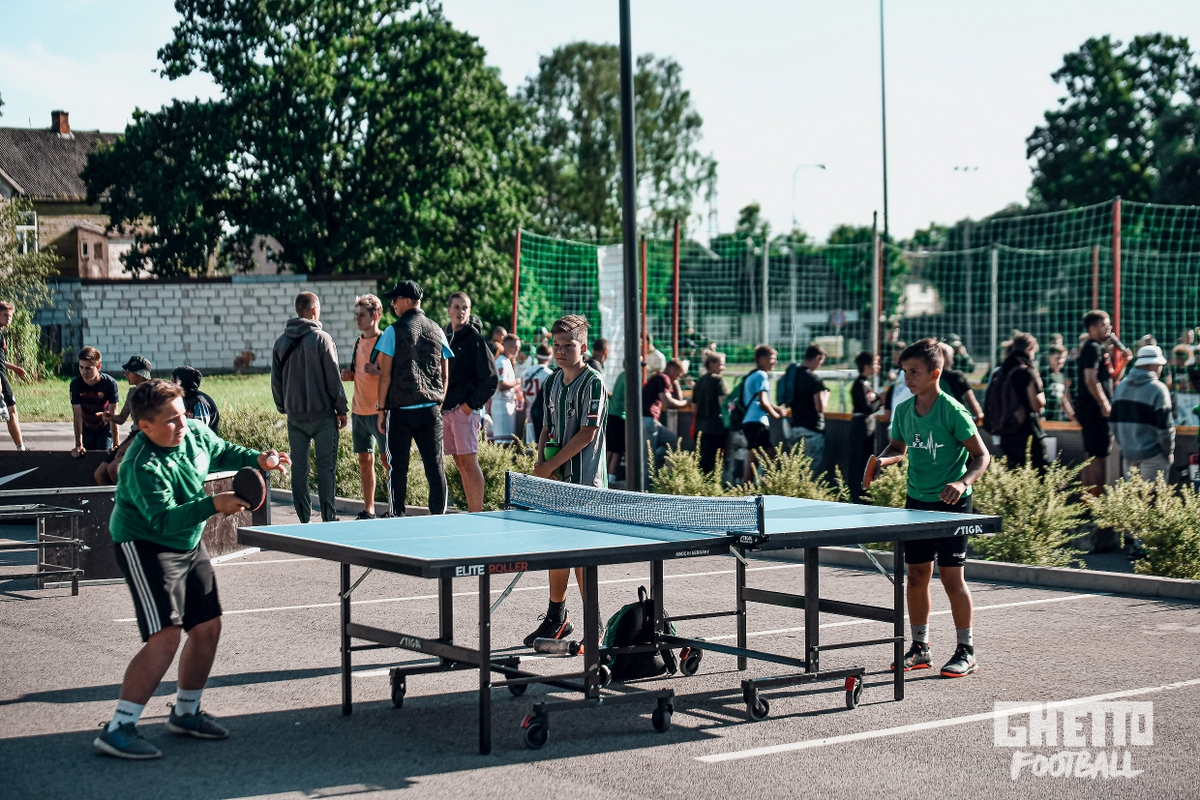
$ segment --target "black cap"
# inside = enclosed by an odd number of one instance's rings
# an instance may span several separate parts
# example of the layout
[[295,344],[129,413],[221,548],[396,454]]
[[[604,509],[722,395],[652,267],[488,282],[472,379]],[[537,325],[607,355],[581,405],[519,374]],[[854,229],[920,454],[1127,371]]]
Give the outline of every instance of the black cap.
[[415,301],[420,301],[423,296],[423,292],[419,284],[411,280],[405,280],[400,282],[389,292],[383,296],[388,299],[394,299],[400,297],[411,299]]
[[196,368],[189,366],[180,366],[173,369],[172,376],[173,381],[179,384],[185,391],[192,392],[198,391],[202,381],[202,373]]
[[152,363],[147,359],[139,355],[134,355],[129,358],[122,368],[126,371],[140,376],[147,379],[151,378]]

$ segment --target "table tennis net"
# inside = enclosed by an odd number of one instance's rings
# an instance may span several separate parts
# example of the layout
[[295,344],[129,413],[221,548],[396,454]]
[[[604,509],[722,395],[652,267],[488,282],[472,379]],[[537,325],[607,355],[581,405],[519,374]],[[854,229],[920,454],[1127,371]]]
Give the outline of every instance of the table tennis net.
[[509,507],[589,519],[705,533],[762,533],[764,502],[761,496],[730,498],[686,497],[634,492],[577,485],[508,471],[506,475],[506,497]]

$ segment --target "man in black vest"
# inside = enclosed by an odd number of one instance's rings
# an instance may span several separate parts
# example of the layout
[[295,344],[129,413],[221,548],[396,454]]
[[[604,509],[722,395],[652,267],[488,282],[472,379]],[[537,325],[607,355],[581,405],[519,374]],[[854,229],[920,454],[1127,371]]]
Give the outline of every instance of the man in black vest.
[[415,441],[422,460],[429,487],[429,510],[431,514],[443,514],[447,509],[447,487],[443,461],[443,427],[441,409],[448,383],[449,360],[453,355],[442,329],[425,315],[420,306],[423,291],[415,281],[405,280],[384,296],[392,301],[392,307],[399,319],[380,336],[375,349],[380,370],[378,389],[379,403],[377,407],[379,429],[386,434],[388,463],[392,465],[389,484],[390,514],[401,517],[405,513],[408,472],[411,444]]

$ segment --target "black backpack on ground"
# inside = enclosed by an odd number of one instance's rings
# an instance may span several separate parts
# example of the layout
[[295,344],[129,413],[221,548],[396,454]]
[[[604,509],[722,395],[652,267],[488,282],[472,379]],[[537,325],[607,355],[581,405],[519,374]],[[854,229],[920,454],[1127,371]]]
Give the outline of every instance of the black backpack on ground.
[[[649,599],[645,587],[638,587],[639,601],[622,606],[609,620],[603,642],[604,648],[617,648],[654,643],[653,600]],[[613,680],[620,682],[641,678],[655,677],[667,673],[675,674],[678,665],[675,655],[668,647],[657,651],[610,656],[609,666]],[[674,635],[676,626],[668,622],[667,633]]]

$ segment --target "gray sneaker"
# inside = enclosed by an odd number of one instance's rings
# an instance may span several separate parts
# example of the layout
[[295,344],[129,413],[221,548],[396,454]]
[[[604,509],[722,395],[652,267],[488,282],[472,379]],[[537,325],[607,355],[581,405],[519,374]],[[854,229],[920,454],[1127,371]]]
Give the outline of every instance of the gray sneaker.
[[169,732],[204,739],[225,739],[229,737],[229,731],[200,709],[195,714],[179,715],[172,709],[165,727]]
[[134,760],[143,760],[160,758],[162,754],[160,750],[142,737],[135,723],[129,722],[120,725],[112,731],[107,730],[107,723],[105,730],[94,740],[93,745],[99,752],[115,757]]

